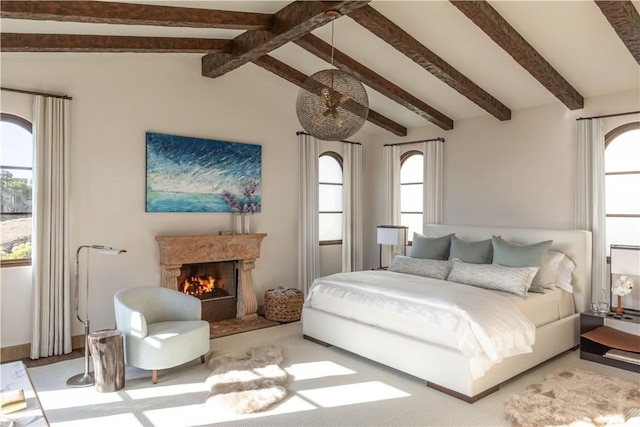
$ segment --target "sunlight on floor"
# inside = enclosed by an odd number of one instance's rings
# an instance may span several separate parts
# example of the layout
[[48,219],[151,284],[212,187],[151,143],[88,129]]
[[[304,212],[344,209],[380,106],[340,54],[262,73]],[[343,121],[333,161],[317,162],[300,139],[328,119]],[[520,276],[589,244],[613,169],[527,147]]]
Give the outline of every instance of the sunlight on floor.
[[39,399],[47,410],[52,410],[79,407],[90,405],[96,405],[123,401],[122,397],[117,393],[98,393],[94,387],[89,388],[74,388],[58,390],[38,392]]
[[58,426],[71,427],[84,427],[88,426],[95,427],[109,427],[118,426],[135,427],[143,425],[134,414],[130,413],[125,414],[120,414],[111,416],[97,417],[93,417],[64,422],[55,424]]
[[321,361],[317,362],[313,362],[294,364],[284,370],[291,376],[294,381],[305,380],[317,378],[321,378],[331,376],[348,375],[355,374],[356,372],[330,361]]
[[405,397],[409,397],[410,394],[381,382],[377,381],[368,382],[307,390],[296,392],[298,394],[321,407],[333,407],[363,403]]
[[185,384],[181,384],[166,386],[153,385],[149,387],[141,389],[127,390],[125,392],[131,399],[135,400],[171,396],[189,393],[208,392],[208,388],[205,383],[187,383]]

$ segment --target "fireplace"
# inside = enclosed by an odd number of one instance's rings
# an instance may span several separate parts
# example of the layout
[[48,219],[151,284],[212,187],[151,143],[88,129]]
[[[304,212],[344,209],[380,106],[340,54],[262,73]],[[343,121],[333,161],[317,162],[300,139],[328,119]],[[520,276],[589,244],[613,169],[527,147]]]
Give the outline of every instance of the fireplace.
[[202,318],[209,321],[216,321],[236,318],[237,294],[237,282],[238,274],[236,261],[223,261],[221,262],[213,262],[185,264],[181,266],[181,272],[177,279],[178,290],[182,292],[199,298],[202,303]]
[[253,286],[252,271],[260,254],[260,243],[267,234],[258,233],[254,234],[189,236],[156,236],[160,251],[161,286],[192,294],[202,300],[202,319],[211,321],[233,318],[245,319],[256,317],[257,302]]

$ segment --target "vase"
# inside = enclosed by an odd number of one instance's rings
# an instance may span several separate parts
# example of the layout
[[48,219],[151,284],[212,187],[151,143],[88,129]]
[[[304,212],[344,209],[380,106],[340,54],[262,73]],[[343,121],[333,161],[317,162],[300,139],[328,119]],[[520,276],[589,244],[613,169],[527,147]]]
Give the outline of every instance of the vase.
[[250,218],[251,216],[247,214],[243,214],[245,215],[242,215],[242,233],[245,234],[250,234]]
[[237,234],[242,234],[242,217],[244,216],[238,213],[234,215],[234,233]]
[[618,315],[622,316],[624,312],[621,301],[621,296],[618,295],[617,298],[617,306],[615,309],[615,313]]

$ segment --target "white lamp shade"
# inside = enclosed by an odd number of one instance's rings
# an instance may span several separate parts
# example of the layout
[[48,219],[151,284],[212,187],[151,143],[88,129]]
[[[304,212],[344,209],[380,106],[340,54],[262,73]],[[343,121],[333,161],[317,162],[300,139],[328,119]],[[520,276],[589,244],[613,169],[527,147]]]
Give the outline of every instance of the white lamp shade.
[[634,246],[619,246],[611,245],[611,273],[618,275],[640,275],[640,247]]
[[385,245],[403,245],[407,243],[407,238],[406,227],[398,226],[377,226],[377,243]]

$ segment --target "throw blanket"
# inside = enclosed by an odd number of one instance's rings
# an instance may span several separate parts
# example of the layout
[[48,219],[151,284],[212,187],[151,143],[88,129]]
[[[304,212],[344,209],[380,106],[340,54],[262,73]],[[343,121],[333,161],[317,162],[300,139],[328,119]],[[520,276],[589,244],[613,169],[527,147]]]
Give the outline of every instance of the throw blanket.
[[535,326],[511,301],[493,292],[474,287],[446,281],[387,271],[359,271],[361,272],[340,273],[316,279],[310,289],[305,305],[337,315],[394,331],[426,341],[458,350],[469,359],[473,378],[481,377],[493,364],[499,363],[504,357],[530,352],[535,340]]

